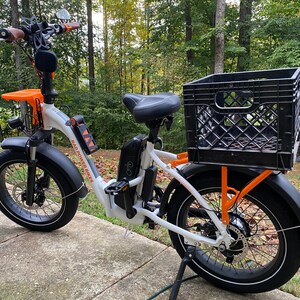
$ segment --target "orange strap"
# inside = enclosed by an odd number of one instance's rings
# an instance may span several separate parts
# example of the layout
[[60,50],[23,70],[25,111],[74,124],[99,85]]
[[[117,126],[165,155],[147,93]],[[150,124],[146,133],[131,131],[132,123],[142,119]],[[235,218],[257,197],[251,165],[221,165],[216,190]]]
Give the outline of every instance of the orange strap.
[[[247,194],[265,179],[271,174],[274,172],[271,170],[265,170],[255,178],[240,191],[228,186],[228,169],[226,166],[222,166],[221,170],[222,180],[221,178],[222,194],[222,220],[223,224],[227,225],[231,222],[230,221],[228,210],[237,202],[243,197]],[[235,194],[229,200],[228,195],[228,194],[229,190]]]
[[10,100],[19,101],[25,101],[31,106],[33,110],[33,114],[32,123],[34,125],[38,124],[38,113],[40,110],[40,104],[44,102],[44,98],[42,94],[40,89],[26,89],[24,90],[16,91],[4,94],[1,95],[2,98],[8,101]]

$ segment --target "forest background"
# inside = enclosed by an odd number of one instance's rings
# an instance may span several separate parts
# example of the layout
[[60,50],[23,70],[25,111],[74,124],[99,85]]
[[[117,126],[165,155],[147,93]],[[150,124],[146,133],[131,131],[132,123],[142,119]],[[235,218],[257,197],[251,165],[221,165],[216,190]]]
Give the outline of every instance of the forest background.
[[[133,93],[148,94],[170,91],[182,95],[182,84],[216,72],[229,72],[294,67],[300,66],[300,0],[243,0],[239,1],[211,0],[165,0],[161,1],[147,0],[74,0],[34,1],[0,0],[0,28],[21,25],[21,16],[30,17],[34,15],[40,19],[48,21],[54,18],[54,13],[61,8],[66,8],[70,13],[73,21],[79,21],[82,26],[79,30],[53,38],[53,48],[59,59],[59,67],[55,78],[56,88],[59,92],[57,103],[70,115],[83,114],[100,148],[119,149],[123,143],[134,135],[146,131],[142,124],[136,124],[122,103],[122,95],[127,92]],[[39,84],[36,76],[25,55],[15,45],[0,43],[0,93],[26,88],[38,88]],[[175,115],[175,125],[170,132],[163,132],[166,149],[179,151],[185,148],[185,135],[183,109]],[[0,113],[1,132],[5,134],[7,118],[12,114],[11,104],[1,100]],[[58,143],[63,141],[57,138]]]

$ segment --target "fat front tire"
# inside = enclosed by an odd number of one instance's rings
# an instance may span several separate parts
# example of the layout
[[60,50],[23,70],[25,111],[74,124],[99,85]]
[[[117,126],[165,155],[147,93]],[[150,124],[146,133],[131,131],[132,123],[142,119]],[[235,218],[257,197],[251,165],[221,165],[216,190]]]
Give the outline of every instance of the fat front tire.
[[72,193],[72,189],[66,179],[62,176],[57,168],[49,161],[38,160],[37,164],[35,181],[34,196],[34,202],[32,206],[28,206],[25,201],[27,181],[27,163],[25,153],[11,150],[7,150],[0,153],[0,210],[10,219],[16,223],[31,230],[50,231],[60,228],[67,224],[73,217],[77,210],[79,198]]
[[[285,283],[297,272],[300,262],[299,248],[300,244],[299,237],[299,229],[283,230],[299,225],[291,209],[283,199],[266,185],[261,184],[244,197],[230,209],[230,224],[227,229],[235,240],[226,251],[220,252],[218,248],[203,244],[197,246],[195,258],[189,265],[195,272],[211,283],[223,289],[240,293],[251,293],[264,292],[277,288]],[[181,187],[175,191],[170,201],[168,212],[168,221],[190,231],[215,239],[218,233],[216,228],[206,212],[185,188]],[[219,173],[211,173],[190,179],[193,185],[210,205],[216,214],[221,218],[221,189],[220,185],[221,179]],[[170,231],[169,233],[174,246],[180,256],[184,257],[187,247],[182,236]],[[229,173],[231,180],[230,186],[240,189],[249,182],[249,178]]]

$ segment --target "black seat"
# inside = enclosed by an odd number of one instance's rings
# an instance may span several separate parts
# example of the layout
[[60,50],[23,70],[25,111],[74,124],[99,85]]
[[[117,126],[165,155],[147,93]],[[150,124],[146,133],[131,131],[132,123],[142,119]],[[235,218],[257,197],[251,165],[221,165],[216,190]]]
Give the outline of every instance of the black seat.
[[179,110],[180,106],[180,99],[177,95],[170,93],[162,93],[154,95],[146,96],[138,94],[131,94],[129,93],[124,95],[123,102],[138,123],[144,123],[153,120],[166,117]]

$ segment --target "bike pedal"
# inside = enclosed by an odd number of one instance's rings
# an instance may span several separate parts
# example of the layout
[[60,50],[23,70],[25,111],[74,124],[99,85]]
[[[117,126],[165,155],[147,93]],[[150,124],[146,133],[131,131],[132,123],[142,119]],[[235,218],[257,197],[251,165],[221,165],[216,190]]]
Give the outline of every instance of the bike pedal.
[[128,190],[129,188],[129,183],[127,181],[123,180],[122,181],[118,181],[111,184],[109,186],[105,188],[105,193],[107,194],[116,195],[124,192]]

